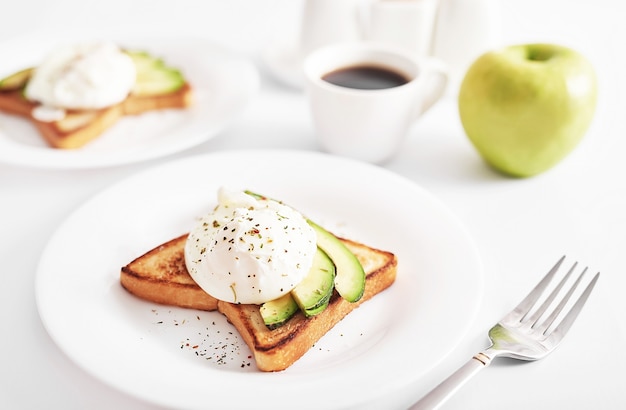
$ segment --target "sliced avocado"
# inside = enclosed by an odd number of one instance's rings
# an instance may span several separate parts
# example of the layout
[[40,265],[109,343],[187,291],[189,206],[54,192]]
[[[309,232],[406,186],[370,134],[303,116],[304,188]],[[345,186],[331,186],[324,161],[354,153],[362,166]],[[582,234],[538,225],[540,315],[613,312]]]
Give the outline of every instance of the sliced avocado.
[[134,63],[137,72],[136,83],[132,91],[133,95],[140,96],[150,96],[167,94],[178,90],[184,85],[185,81],[184,77],[180,71],[174,68],[167,66],[163,60],[155,57],[144,51],[127,51],[125,52],[130,56]]
[[304,313],[306,317],[311,317],[316,315],[320,313],[325,310],[328,306],[330,301],[330,297],[325,303],[315,308],[306,310],[302,313]]
[[153,67],[152,69],[140,74],[138,73],[135,85],[132,92],[134,95],[141,96],[148,96],[168,94],[178,90],[184,85],[185,80],[181,72],[175,69],[164,67]]
[[333,292],[335,275],[335,266],[333,262],[325,252],[318,247],[313,259],[312,267],[307,275],[291,292],[293,298],[304,313],[310,316],[310,312],[320,313],[322,310],[316,309],[327,304]]
[[[363,267],[358,259],[337,237],[314,222],[307,218],[309,225],[316,231],[317,237],[317,244],[332,260],[336,268],[336,273],[334,286],[337,291],[343,298],[352,303],[356,302],[361,299],[365,290],[365,286],[366,276]],[[263,199],[268,197],[246,190],[246,193],[258,199]]]
[[0,80],[0,91],[12,91],[20,89],[24,87],[30,78],[35,68],[28,68],[19,71],[8,76]]
[[147,52],[143,51],[131,51],[125,50],[126,54],[130,56],[135,66],[138,73],[141,73],[152,68],[156,66],[164,66],[165,64],[162,59],[153,56]]
[[360,300],[364,293],[366,276],[363,268],[360,262],[352,252],[334,235],[312,221],[307,219],[310,226],[316,231],[317,237],[317,245],[330,257],[336,268],[336,273],[334,286],[337,291],[343,298],[352,303]]
[[288,293],[277,299],[264,303],[260,308],[260,313],[266,326],[271,330],[280,327],[292,317],[299,309],[298,305],[292,297],[290,293]]

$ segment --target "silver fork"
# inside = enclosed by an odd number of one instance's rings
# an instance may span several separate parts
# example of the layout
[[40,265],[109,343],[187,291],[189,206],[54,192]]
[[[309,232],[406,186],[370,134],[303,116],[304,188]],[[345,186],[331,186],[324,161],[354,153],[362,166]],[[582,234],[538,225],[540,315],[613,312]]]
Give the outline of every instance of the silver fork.
[[[564,255],[522,302],[490,329],[489,335],[492,345],[485,350],[475,355],[464,365],[411,407],[411,410],[436,409],[481,369],[486,367],[498,356],[530,361],[541,359],[553,351],[559,344],[577,317],[593,288],[599,276],[599,272],[595,274],[584,290],[570,307],[568,302],[588,269],[584,269],[560,300],[555,300],[560,294],[578,264],[573,265],[564,277],[542,303],[534,311],[533,309],[542,296],[564,260]],[[559,316],[567,304],[569,309],[563,316]]]

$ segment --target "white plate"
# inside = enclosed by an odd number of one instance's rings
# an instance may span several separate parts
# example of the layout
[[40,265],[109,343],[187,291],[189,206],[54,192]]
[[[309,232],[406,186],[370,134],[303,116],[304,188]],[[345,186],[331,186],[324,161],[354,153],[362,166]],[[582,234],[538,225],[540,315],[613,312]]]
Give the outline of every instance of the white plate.
[[32,124],[25,119],[0,112],[0,162],[43,168],[91,168],[117,165],[151,159],[181,151],[206,141],[215,136],[239,116],[252,96],[257,92],[259,85],[259,76],[254,64],[210,43],[196,38],[122,38],[65,34],[58,36],[43,37],[35,35],[20,38],[0,44],[0,55],[11,57],[2,59],[0,66],[0,78],[25,67],[37,65],[51,49],[62,44],[69,44],[96,39],[114,40],[121,46],[132,49],[145,50],[163,58],[167,63],[180,69],[194,89],[195,103],[190,109],[154,111],[137,116],[124,117],[94,141],[79,150],[63,150],[50,148]]
[[[36,298],[40,316],[51,337],[73,361],[109,385],[147,401],[176,408],[262,408],[287,409],[365,407],[404,401],[410,388],[435,366],[459,343],[473,321],[483,295],[483,272],[476,248],[460,222],[442,203],[414,183],[376,166],[313,152],[259,150],[223,152],[182,159],[145,171],[111,187],[81,206],[53,235],[42,256],[36,277]],[[283,200],[337,233],[398,254],[399,261],[397,281],[391,288],[362,305],[331,330],[305,356],[284,372],[262,373],[257,370],[242,339],[219,313],[180,309],[152,304],[129,295],[119,284],[120,267],[159,244],[189,230],[199,216],[214,207],[217,189],[220,185],[251,189]]]

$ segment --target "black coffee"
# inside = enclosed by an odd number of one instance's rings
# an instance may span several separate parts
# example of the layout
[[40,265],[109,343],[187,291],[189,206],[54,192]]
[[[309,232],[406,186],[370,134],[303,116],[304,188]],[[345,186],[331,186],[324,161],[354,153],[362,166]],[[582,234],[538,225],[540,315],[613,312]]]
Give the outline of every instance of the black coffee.
[[322,79],[332,84],[348,88],[370,90],[384,89],[396,87],[408,83],[409,79],[404,75],[391,69],[383,67],[370,65],[363,65],[359,66],[353,66],[339,69],[325,74]]

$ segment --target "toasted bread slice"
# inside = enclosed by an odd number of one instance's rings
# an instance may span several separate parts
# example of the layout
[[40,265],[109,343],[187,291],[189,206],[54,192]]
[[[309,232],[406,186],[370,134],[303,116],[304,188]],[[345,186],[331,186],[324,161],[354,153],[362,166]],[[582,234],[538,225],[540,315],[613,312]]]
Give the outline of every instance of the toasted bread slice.
[[27,100],[23,97],[20,90],[0,92],[0,110],[15,115],[19,115],[27,118],[33,123],[49,145],[55,148],[71,149],[80,148],[100,135],[125,115],[137,115],[149,111],[170,108],[184,108],[192,105],[193,95],[190,84],[186,84],[175,92],[160,95],[144,96],[129,95],[126,99],[118,104],[99,110],[69,110],[65,117],[57,121],[47,122],[39,121],[32,116],[32,111],[38,104]]
[[183,235],[167,242],[141,256],[122,268],[120,279],[123,287],[133,294],[143,299],[157,303],[201,310],[213,311],[218,309],[218,301],[200,288],[189,274],[186,268],[184,256],[184,247],[188,235]]
[[366,283],[364,296],[354,304],[345,300],[335,292],[328,307],[321,313],[308,319],[301,313],[297,314],[281,327],[271,330],[265,325],[259,311],[259,305],[234,304],[216,300],[199,288],[188,273],[184,261],[184,247],[187,235],[183,235],[163,244],[132,261],[121,269],[120,281],[123,287],[136,296],[157,303],[201,310],[219,310],[233,324],[253,353],[258,368],[263,371],[279,371],[287,368],[301,357],[326,333],[349,313],[361,304],[390,286],[395,280],[396,275],[397,259],[394,254],[345,239],[341,239],[348,248],[357,256],[366,273]]

